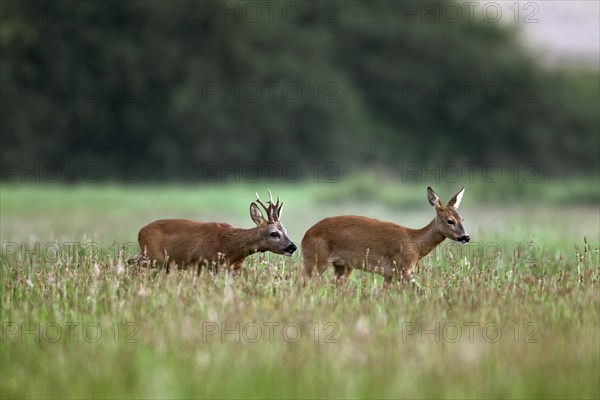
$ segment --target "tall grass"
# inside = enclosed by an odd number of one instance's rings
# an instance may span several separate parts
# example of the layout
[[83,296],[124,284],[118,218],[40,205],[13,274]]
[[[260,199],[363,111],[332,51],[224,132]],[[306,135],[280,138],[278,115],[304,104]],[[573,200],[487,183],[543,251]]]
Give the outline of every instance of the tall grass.
[[[241,226],[252,226],[247,209],[255,191],[248,187],[152,188],[81,187],[70,190],[37,187],[23,188],[4,186],[2,192],[2,326],[0,350],[2,398],[195,397],[222,398],[317,398],[328,397],[381,398],[598,398],[600,394],[599,235],[597,206],[528,203],[520,205],[478,201],[467,189],[461,208],[474,243],[462,247],[446,241],[421,263],[416,275],[425,292],[421,294],[401,285],[384,290],[379,276],[356,272],[345,286],[333,284],[331,270],[305,287],[298,283],[299,256],[288,258],[267,253],[250,257],[242,274],[235,276],[207,271],[143,269],[126,266],[119,245],[135,239],[138,228],[156,218],[173,216],[225,221]],[[333,188],[281,186],[272,188],[286,203],[282,219],[293,240],[299,242],[304,231],[322,216],[349,213],[368,215],[414,227],[425,225],[433,216],[422,189],[422,202],[402,208],[366,199],[345,199],[333,203],[323,200],[334,192]],[[444,199],[455,193],[442,189],[437,191]]]

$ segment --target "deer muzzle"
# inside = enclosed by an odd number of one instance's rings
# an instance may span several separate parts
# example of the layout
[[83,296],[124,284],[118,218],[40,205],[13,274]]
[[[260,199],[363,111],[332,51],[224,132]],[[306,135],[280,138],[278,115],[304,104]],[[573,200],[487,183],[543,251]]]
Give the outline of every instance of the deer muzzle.
[[284,250],[284,254],[288,256],[290,256],[297,250],[297,246],[292,243],[287,247]]
[[461,243],[468,243],[470,240],[470,236],[468,235],[464,235],[458,238],[457,237],[457,241]]

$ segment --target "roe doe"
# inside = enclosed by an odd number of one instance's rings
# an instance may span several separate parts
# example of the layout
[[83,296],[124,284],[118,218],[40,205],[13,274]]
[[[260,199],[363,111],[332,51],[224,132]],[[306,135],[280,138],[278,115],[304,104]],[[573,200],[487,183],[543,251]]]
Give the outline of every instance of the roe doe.
[[306,232],[302,241],[302,259],[301,276],[305,282],[314,273],[321,275],[330,263],[334,266],[336,279],[347,279],[355,268],[383,275],[386,287],[393,279],[403,278],[407,282],[415,283],[413,273],[419,261],[436,247],[446,238],[463,243],[469,242],[470,238],[462,224],[463,218],[456,212],[464,192],[464,187],[445,205],[429,186],[427,190],[429,203],[436,209],[436,217],[426,226],[420,229],[410,229],[391,222],[386,222],[361,216],[342,216],[326,218],[318,222]]

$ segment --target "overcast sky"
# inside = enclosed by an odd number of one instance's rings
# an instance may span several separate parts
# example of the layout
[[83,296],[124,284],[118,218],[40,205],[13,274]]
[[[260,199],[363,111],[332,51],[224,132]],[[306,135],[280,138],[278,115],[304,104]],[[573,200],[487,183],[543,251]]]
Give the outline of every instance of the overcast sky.
[[[515,23],[515,18],[523,29],[523,37],[529,47],[543,58],[547,63],[552,64],[565,61],[583,63],[599,69],[600,45],[600,0],[576,1],[550,0],[542,1],[511,1],[482,1],[482,8],[484,3],[494,3],[500,6],[504,23]],[[518,3],[518,11],[517,11],[514,3]],[[490,9],[490,16],[494,10]]]

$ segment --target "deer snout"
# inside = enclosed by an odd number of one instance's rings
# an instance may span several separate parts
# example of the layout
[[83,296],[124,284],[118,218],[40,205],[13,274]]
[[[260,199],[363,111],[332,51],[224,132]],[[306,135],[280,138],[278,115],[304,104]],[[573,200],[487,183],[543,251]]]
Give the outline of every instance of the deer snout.
[[470,240],[470,236],[466,234],[462,236],[458,238],[457,237],[457,241],[463,243],[468,243]]
[[290,256],[297,250],[297,246],[295,244],[291,243],[289,246],[284,249],[284,254]]

